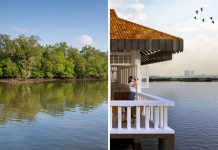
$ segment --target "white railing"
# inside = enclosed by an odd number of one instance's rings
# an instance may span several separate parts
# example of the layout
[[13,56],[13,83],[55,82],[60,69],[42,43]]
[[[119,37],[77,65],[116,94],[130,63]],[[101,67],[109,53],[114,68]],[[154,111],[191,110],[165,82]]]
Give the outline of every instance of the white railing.
[[[145,93],[141,93],[136,96],[137,100],[132,101],[128,100],[111,100],[110,104],[110,108],[111,114],[110,123],[111,133],[117,133],[121,134],[130,133],[145,133],[143,134],[150,133],[175,133],[173,132],[175,131],[168,127],[168,107],[171,106],[175,106],[174,102],[169,100],[165,99]],[[135,111],[135,117],[134,121],[132,121],[133,111]],[[125,124],[123,121],[126,120]]]

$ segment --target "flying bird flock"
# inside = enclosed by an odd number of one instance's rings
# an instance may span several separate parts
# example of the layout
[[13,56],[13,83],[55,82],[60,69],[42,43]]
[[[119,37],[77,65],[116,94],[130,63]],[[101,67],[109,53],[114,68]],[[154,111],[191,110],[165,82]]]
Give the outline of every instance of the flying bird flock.
[[[201,10],[196,10],[195,13],[196,15],[194,17],[195,20],[200,19],[201,19],[203,23],[206,22],[206,18],[200,18],[200,14],[203,14],[204,10],[202,6],[200,9]],[[209,17],[208,20],[209,21],[213,24],[215,23],[214,18],[213,17]]]

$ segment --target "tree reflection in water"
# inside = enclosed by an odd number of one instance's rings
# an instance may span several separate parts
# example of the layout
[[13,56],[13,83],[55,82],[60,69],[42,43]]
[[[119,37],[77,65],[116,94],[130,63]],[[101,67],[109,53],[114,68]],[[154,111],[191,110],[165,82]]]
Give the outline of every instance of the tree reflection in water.
[[0,124],[5,124],[11,121],[34,121],[35,117],[39,112],[48,114],[53,116],[62,115],[66,111],[75,111],[79,110],[81,114],[82,113],[86,113],[97,107],[102,103],[107,101],[107,81],[78,81],[74,82],[70,81],[58,81],[54,82],[23,85],[18,85],[14,86],[4,85],[0,84]]

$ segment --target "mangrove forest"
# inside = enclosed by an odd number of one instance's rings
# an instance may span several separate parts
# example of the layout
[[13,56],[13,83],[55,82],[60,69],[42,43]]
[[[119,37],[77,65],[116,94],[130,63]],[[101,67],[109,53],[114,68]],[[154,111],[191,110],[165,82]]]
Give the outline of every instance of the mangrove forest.
[[0,78],[25,78],[23,79],[32,78],[88,78],[107,78],[107,65],[108,53],[99,50],[92,46],[85,46],[80,50],[71,46],[69,46],[66,42],[62,42],[51,45],[43,45],[39,43],[40,39],[39,37],[34,35],[30,36],[21,35],[15,38],[12,38],[8,35],[4,34],[0,34]]

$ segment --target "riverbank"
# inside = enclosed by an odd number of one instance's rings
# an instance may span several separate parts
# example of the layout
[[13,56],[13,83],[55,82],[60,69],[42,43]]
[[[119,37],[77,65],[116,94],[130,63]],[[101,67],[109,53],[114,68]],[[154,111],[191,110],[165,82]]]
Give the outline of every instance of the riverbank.
[[26,79],[18,78],[16,79],[0,79],[0,83],[12,85],[30,84],[37,83],[47,82],[58,81],[62,81],[60,80],[67,81],[81,81],[85,80],[83,81],[99,80],[107,80],[107,79],[89,78],[84,78],[80,79],[72,78],[62,78],[58,79],[54,78],[47,78],[31,79]]

